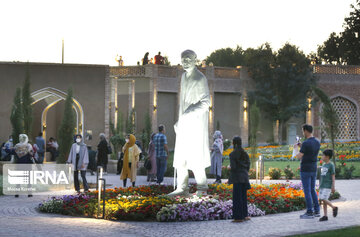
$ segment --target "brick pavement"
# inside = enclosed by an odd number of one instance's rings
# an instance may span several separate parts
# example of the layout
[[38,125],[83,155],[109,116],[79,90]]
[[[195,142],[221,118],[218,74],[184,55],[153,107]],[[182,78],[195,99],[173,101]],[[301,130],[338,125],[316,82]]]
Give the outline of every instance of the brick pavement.
[[[37,212],[35,208],[41,201],[47,198],[46,196],[35,196],[31,198],[24,196],[17,198],[10,196],[0,196],[0,236],[126,236],[170,236],[174,237],[179,236],[213,236],[217,235],[226,236],[285,236],[293,234],[307,233],[325,230],[341,228],[360,224],[360,201],[359,194],[360,180],[337,180],[337,188],[344,198],[335,202],[339,209],[339,216],[335,218],[330,217],[328,222],[319,222],[318,218],[311,220],[300,220],[299,216],[303,211],[270,215],[254,218],[250,221],[243,223],[233,223],[229,220],[194,222],[175,222],[171,223],[145,222],[110,221],[87,218],[73,217],[54,214],[46,214]],[[106,176],[108,183],[114,184],[111,186],[121,186],[119,176],[111,175]],[[145,177],[139,177],[138,184],[146,184]],[[165,183],[172,184],[172,178],[166,178]],[[96,178],[89,176],[90,181]],[[67,191],[67,195],[74,192]],[[265,181],[269,183],[275,181]]]

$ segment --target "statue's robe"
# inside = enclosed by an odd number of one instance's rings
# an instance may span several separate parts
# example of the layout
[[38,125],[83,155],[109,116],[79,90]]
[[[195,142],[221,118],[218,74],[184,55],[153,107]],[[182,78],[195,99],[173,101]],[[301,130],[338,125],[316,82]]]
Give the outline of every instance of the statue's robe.
[[184,167],[191,170],[204,169],[210,166],[209,138],[208,133],[208,125],[209,113],[210,99],[208,85],[206,77],[196,67],[191,74],[187,76],[185,71],[183,74],[181,79],[180,96],[179,117],[177,122],[174,126],[176,134],[175,150],[173,166],[176,168],[182,168]]

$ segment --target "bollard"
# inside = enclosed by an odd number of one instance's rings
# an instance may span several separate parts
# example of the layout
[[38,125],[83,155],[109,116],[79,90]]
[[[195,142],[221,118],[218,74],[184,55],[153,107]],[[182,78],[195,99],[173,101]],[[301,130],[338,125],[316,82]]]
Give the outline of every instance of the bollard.
[[[103,198],[102,196],[103,200],[103,219],[105,219],[105,200],[106,184],[106,180],[103,178],[99,178],[99,181],[102,181],[103,185],[103,196],[102,194]],[[100,206],[100,195],[98,197],[98,208],[97,217],[98,217]],[[100,191],[98,192],[100,193]]]
[[96,188],[98,192],[99,190],[99,184],[98,180],[103,177],[103,167],[101,166],[97,166],[96,179]]

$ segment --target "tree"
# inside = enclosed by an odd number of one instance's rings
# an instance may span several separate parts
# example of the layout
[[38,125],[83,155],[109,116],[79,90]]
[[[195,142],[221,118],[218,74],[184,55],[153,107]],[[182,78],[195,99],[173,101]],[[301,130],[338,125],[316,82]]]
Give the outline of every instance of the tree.
[[132,109],[129,114],[128,118],[126,120],[126,134],[135,134],[135,111],[136,110]]
[[63,117],[60,127],[58,131],[59,151],[59,156],[57,159],[57,163],[65,163],[68,157],[69,152],[71,147],[73,143],[73,139],[75,131],[76,122],[75,121],[75,114],[73,108],[73,92],[71,88],[70,89],[69,87],[67,96],[65,101],[65,105]]
[[337,34],[334,32],[332,32],[327,40],[323,44],[318,47],[318,54],[322,60],[328,63],[333,63],[355,65],[360,65],[360,1],[357,0],[355,5],[351,5],[352,11],[349,16],[344,19],[344,31]]
[[148,111],[145,115],[144,121],[145,129],[143,131],[145,140],[144,138],[143,141],[143,149],[146,151],[148,149],[148,145],[150,141],[152,133],[152,124],[149,112]]
[[256,104],[257,103],[255,103],[250,106],[249,120],[250,122],[249,131],[250,134],[249,139],[249,144],[251,148],[251,166],[253,169],[257,158],[257,133],[259,129],[260,121],[260,111]]
[[17,88],[16,91],[14,99],[14,103],[12,109],[12,111],[10,117],[11,122],[12,126],[12,130],[13,144],[15,144],[19,143],[19,135],[23,133],[24,133],[23,114],[21,100],[21,88]]
[[265,44],[256,49],[247,49],[245,53],[246,63],[250,75],[254,81],[255,89],[249,93],[250,97],[255,100],[260,109],[265,112],[270,119],[275,122],[279,121],[279,143],[282,144],[282,134],[284,124],[293,116],[297,116],[306,109],[306,101],[307,95],[310,90],[310,86],[315,83],[310,66],[310,62],[303,53],[295,46],[287,43],[274,54],[269,44]]
[[322,128],[323,128],[329,137],[330,137],[333,151],[334,151],[333,162],[336,168],[336,160],[335,140],[338,133],[339,119],[337,114],[333,106],[332,106],[330,98],[328,97],[324,91],[317,87],[313,87],[312,89],[315,94],[320,100],[323,104],[322,111],[320,112],[320,116],[324,124]]
[[117,125],[115,129],[114,126],[111,122],[111,129],[113,136],[111,136],[110,141],[111,143],[114,147],[114,153],[117,155],[121,148],[125,143],[124,132],[123,120],[123,116],[120,110],[118,110],[117,123]]
[[233,67],[240,66],[238,65],[243,65],[244,61],[244,50],[239,46],[238,45],[235,49],[229,48],[224,48],[216,50],[210,54],[211,55],[206,58],[206,64],[214,63],[213,64],[214,66]]
[[32,120],[33,122],[32,106],[33,98],[31,97],[30,82],[30,78],[29,65],[27,65],[26,72],[25,80],[23,85],[22,94],[22,104],[24,129],[24,133],[30,136],[32,131]]

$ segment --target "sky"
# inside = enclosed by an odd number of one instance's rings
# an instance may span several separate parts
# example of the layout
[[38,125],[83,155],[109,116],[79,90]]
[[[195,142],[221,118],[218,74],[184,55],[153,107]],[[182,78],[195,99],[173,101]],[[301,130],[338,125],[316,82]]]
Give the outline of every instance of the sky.
[[316,52],[318,45],[322,44],[329,36],[331,32],[340,32],[346,16],[351,12],[350,4],[355,4],[356,0],[151,0],[104,0],[100,1],[64,0],[0,0],[0,61],[20,61],[61,63],[62,53],[62,39],[64,39],[65,52],[64,57],[65,63],[118,65],[115,59],[116,55],[122,55],[125,66],[134,65],[143,58],[145,52],[149,52],[151,58],[160,51],[169,58],[170,62],[175,65],[180,63],[180,53],[189,48],[196,52],[200,60],[204,59],[217,49],[229,47],[235,48],[238,44],[245,49],[249,47],[257,47],[268,41],[275,50],[279,49],[287,42],[297,45],[305,54]]

